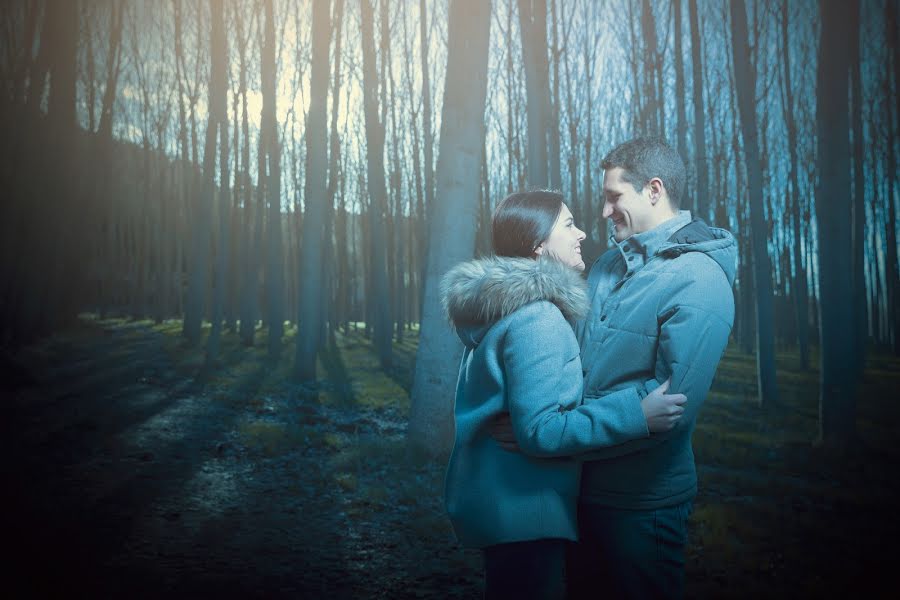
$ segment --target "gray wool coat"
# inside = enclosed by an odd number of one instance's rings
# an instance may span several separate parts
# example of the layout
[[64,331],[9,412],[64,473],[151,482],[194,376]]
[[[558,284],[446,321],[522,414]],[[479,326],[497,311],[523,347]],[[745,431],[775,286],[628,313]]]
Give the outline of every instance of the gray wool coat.
[[[577,272],[551,259],[491,258],[465,262],[451,270],[442,280],[442,296],[446,312],[465,347],[460,367],[455,402],[455,442],[445,481],[445,505],[459,542],[471,548],[544,538],[577,539],[576,510],[581,465],[571,455],[649,436],[643,413],[606,406],[582,404],[583,376],[578,344],[570,322],[588,311],[585,283]],[[490,436],[489,425],[494,416],[509,411],[520,453],[504,451]]]

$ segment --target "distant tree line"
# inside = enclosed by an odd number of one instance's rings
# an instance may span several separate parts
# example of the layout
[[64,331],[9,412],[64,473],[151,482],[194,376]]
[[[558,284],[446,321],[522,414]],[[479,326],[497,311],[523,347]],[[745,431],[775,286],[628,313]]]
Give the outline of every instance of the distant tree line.
[[297,325],[295,371],[300,380],[315,380],[315,356],[342,329],[364,327],[385,368],[391,368],[392,344],[422,324],[410,432],[425,441],[436,437],[448,413],[458,347],[438,314],[435,285],[451,262],[489,251],[490,210],[504,194],[530,186],[560,188],[589,237],[585,255],[598,256],[607,246],[607,225],[602,216],[602,156],[611,146],[637,134],[662,135],[678,148],[690,171],[685,209],[735,233],[741,245],[734,338],[741,348],[757,354],[760,403],[777,403],[774,355],[777,348],[797,348],[804,369],[818,347],[822,367],[845,378],[823,384],[823,425],[832,405],[851,415],[850,399],[872,344],[900,352],[897,245],[898,163],[898,1],[848,3],[808,0],[501,0],[473,3],[462,0],[165,0],[80,0],[71,2],[12,0],[0,6],[2,29],[0,115],[6,134],[0,157],[0,286],[0,342],[12,348],[60,328],[82,311],[157,319],[182,317],[185,339],[200,344],[203,321],[212,324],[206,340],[209,361],[216,361],[222,334],[239,336],[244,344],[265,343],[274,358],[282,353],[284,324]]

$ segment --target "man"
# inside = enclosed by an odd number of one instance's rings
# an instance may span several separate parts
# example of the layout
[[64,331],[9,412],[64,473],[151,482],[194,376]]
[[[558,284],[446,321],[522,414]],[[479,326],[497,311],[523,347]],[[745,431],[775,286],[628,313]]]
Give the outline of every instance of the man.
[[[572,598],[678,598],[683,595],[686,524],[698,486],[690,437],[733,326],[734,308],[732,289],[736,265],[736,242],[728,231],[710,227],[680,207],[685,186],[685,168],[678,154],[660,139],[638,138],[619,145],[604,158],[604,216],[614,223],[613,246],[593,264],[588,279],[591,314],[576,326],[585,376],[585,402],[603,402],[613,411],[640,411],[641,398],[670,378],[669,392],[686,394],[685,413],[672,430],[584,456],[578,514],[580,542],[571,546],[567,561],[569,594]],[[497,441],[513,441],[497,427],[494,434]]]

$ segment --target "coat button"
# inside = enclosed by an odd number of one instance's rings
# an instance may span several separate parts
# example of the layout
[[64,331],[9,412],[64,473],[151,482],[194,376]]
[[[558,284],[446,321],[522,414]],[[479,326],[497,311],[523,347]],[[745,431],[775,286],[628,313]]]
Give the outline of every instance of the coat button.
[[632,255],[633,256],[629,256],[628,261],[633,261],[635,257]]
[[606,315],[602,315],[600,319],[601,321],[605,321],[607,317]]

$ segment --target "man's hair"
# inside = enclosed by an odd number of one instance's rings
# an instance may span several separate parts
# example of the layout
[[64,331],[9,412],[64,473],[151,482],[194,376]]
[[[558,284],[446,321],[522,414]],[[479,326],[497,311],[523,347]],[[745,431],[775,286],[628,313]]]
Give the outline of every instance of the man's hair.
[[663,182],[673,209],[679,209],[685,191],[686,173],[685,167],[680,155],[661,138],[649,137],[639,137],[627,141],[613,148],[602,160],[601,167],[605,170],[623,168],[622,179],[630,183],[639,194],[654,176]]
[[496,256],[519,257],[533,257],[535,249],[549,237],[562,209],[563,197],[560,193],[546,190],[536,190],[511,194],[500,202],[493,213],[492,222],[492,246]]

